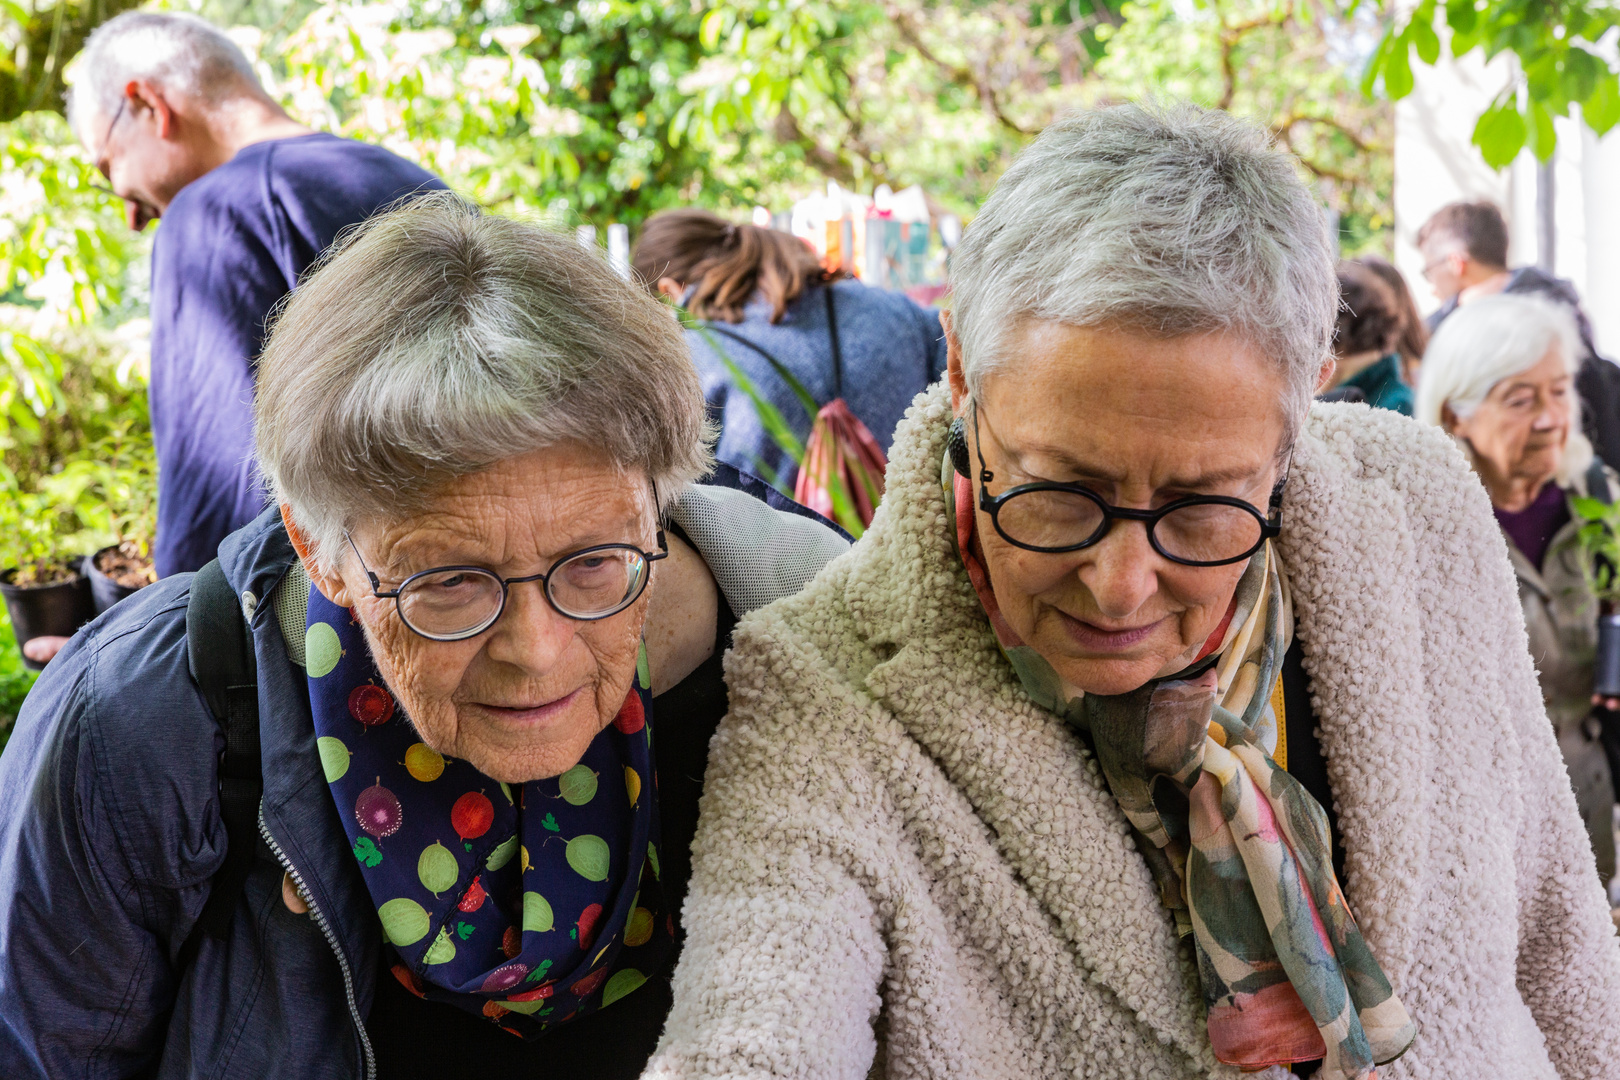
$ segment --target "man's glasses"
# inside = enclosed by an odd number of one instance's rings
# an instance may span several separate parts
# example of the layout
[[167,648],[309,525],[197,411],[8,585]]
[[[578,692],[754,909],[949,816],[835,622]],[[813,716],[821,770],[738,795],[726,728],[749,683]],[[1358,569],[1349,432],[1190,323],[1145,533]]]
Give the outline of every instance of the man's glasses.
[[396,589],[384,590],[377,575],[366,565],[351,537],[345,534],[369,580],[375,598],[393,599],[402,622],[417,635],[436,641],[456,641],[474,637],[493,626],[504,611],[511,586],[539,581],[548,604],[563,617],[578,621],[598,621],[629,608],[647,587],[650,563],[666,558],[670,554],[663,528],[657,532],[657,552],[648,553],[629,543],[597,545],[561,556],[547,572],[504,579],[488,568],[476,566],[446,566],[425,570],[409,576]]
[[[108,149],[111,136],[127,107],[128,97],[120,97],[120,103],[106,129],[103,140],[99,147],[99,155],[96,164],[97,170],[110,181],[110,167]],[[104,190],[117,195],[109,188],[104,188],[99,185],[94,185],[100,190]]]
[[1019,485],[998,496],[991,496],[987,487],[995,478],[985,461],[980,441],[976,402],[972,408],[975,442],[980,469],[979,509],[989,515],[998,534],[1013,546],[1040,553],[1066,553],[1081,550],[1102,541],[1118,520],[1139,521],[1145,525],[1151,546],[1163,557],[1178,564],[1197,567],[1223,566],[1248,559],[1280,531],[1280,504],[1287,471],[1274,488],[1266,515],[1246,501],[1227,496],[1197,495],[1181,498],[1155,510],[1116,507],[1077,483],[1039,482]]

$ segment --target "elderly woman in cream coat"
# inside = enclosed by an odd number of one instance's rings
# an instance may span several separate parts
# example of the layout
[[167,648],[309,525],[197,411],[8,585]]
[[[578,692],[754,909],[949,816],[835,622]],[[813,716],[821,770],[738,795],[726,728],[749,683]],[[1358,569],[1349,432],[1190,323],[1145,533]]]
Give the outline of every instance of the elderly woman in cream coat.
[[1510,566],[1483,492],[1450,439],[1388,411],[1309,404],[1324,378],[1337,298],[1329,240],[1292,163],[1255,130],[1217,112],[1118,107],[1053,124],[1009,170],[956,251],[948,383],[918,398],[896,439],[885,500],[869,532],[802,593],[744,619],[727,665],[731,712],[713,740],[673,1008],[650,1077],[1156,1077],[1284,1075],[1598,1079],[1620,1071],[1620,950],[1530,664]]

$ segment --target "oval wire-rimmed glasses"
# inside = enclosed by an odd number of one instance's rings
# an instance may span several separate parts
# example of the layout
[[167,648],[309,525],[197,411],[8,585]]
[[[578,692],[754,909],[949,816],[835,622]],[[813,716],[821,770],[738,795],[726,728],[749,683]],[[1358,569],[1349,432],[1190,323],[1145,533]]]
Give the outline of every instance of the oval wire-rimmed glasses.
[[663,527],[657,529],[657,552],[647,552],[632,544],[598,544],[562,555],[546,572],[505,579],[486,567],[465,565],[435,567],[409,575],[396,589],[385,590],[345,530],[345,536],[368,578],[375,598],[394,600],[397,614],[408,629],[429,640],[449,642],[473,638],[493,626],[503,615],[511,586],[539,581],[548,604],[561,615],[575,621],[598,621],[618,614],[636,602],[650,581],[649,564],[667,558],[669,551]]
[[[1101,541],[1119,520],[1143,522],[1152,548],[1169,561],[1192,567],[1217,567],[1247,560],[1280,533],[1281,499],[1287,476],[1286,468],[1272,491],[1266,514],[1240,498],[1216,495],[1191,495],[1150,510],[1114,506],[1079,484],[1044,481],[1015,486],[997,497],[989,494],[988,485],[995,479],[982,454],[976,402],[971,402],[975,449],[980,466],[978,508],[989,515],[998,534],[1010,544],[1036,553],[1059,554],[1082,550]],[[1168,544],[1161,532],[1168,522]]]

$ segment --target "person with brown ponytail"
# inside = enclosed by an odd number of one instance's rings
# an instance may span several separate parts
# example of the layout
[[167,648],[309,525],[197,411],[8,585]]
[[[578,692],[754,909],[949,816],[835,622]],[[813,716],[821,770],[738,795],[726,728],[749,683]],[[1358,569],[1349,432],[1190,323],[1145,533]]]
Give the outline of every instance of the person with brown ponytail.
[[711,342],[717,343],[767,401],[776,407],[801,441],[808,437],[812,419],[777,368],[786,369],[822,405],[840,396],[886,450],[902,415],[917,393],[940,378],[945,368],[945,347],[938,312],[917,305],[902,294],[867,287],[839,272],[827,273],[808,246],[789,233],[743,224],[733,224],[706,210],[680,209],[657,214],[646,222],[631,265],[646,288],[674,299],[708,325],[708,333],[689,331],[687,337],[709,406],[723,427],[716,458],[788,488],[795,480],[796,464],[768,433],[748,396],[737,388]]

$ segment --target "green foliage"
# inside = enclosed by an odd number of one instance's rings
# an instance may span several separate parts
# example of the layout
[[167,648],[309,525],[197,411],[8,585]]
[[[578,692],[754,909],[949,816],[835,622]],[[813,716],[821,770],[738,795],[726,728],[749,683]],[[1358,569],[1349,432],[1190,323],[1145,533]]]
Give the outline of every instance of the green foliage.
[[19,650],[11,644],[13,637],[9,621],[4,608],[0,605],[0,750],[5,746],[12,725],[21,709],[23,701],[37,678],[37,673],[24,667]]
[[1125,4],[1123,26],[1103,33],[1108,49],[1098,72],[1114,95],[1131,98],[1160,97],[1198,101],[1256,120],[1270,128],[1279,144],[1296,154],[1314,181],[1322,201],[1340,214],[1342,241],[1347,252],[1377,245],[1391,228],[1393,118],[1388,104],[1367,99],[1340,58],[1348,37],[1359,30],[1353,0],[1342,4],[1277,3],[1273,0],[1213,0],[1192,6],[1167,0],[1144,0]]
[[0,19],[5,25],[5,46],[0,55],[0,121],[9,121],[29,111],[60,109],[63,91],[62,76],[68,60],[78,53],[93,27],[123,11],[138,6],[138,0],[62,0],[49,6],[8,0],[0,5]]
[[148,432],[127,421],[84,454],[65,463],[61,470],[41,480],[41,492],[56,509],[74,514],[77,533],[67,544],[87,553],[121,542],[130,545],[132,553],[144,558],[150,555],[156,516],[157,490],[157,465],[154,447]]
[[625,0],[578,0],[572,3],[533,2],[489,8],[474,4],[321,4],[284,39],[266,37],[261,48],[275,88],[295,116],[314,125],[384,144],[440,174],[457,189],[490,207],[509,212],[544,211],[560,219],[636,222],[667,206],[746,204],[759,194],[756,183],[716,178],[705,149],[666,138],[671,120],[685,99],[677,84],[696,65],[699,15],[686,7]]
[[1608,610],[1620,605],[1620,503],[1607,503],[1591,497],[1576,497],[1571,500],[1572,509],[1581,523],[1576,537],[1586,558],[1581,562],[1588,584],[1597,600]]
[[1527,146],[1544,162],[1550,158],[1557,144],[1552,118],[1570,115],[1571,105],[1578,105],[1585,123],[1601,136],[1620,121],[1620,76],[1598,49],[1597,42],[1620,23],[1620,8],[1604,0],[1422,0],[1402,26],[1391,23],[1366,69],[1362,86],[1371,93],[1379,79],[1391,101],[1412,92],[1411,56],[1431,66],[1439,59],[1441,44],[1437,26],[1448,28],[1452,55],[1461,57],[1478,48],[1487,60],[1507,51],[1516,55],[1521,76],[1504,89],[1479,118],[1472,137],[1488,164],[1498,169],[1507,165]]
[[[112,542],[122,530],[150,537],[151,447],[140,349],[130,347],[144,326],[138,319],[121,332],[111,327],[139,312],[144,297],[130,286],[130,269],[142,260],[146,245],[127,231],[119,203],[100,188],[99,174],[77,145],[65,121],[55,113],[33,111],[0,126],[0,422],[0,569],[17,568],[20,582],[42,582],[66,576],[77,557]],[[9,723],[32,682],[7,631],[0,633],[0,727]]]

